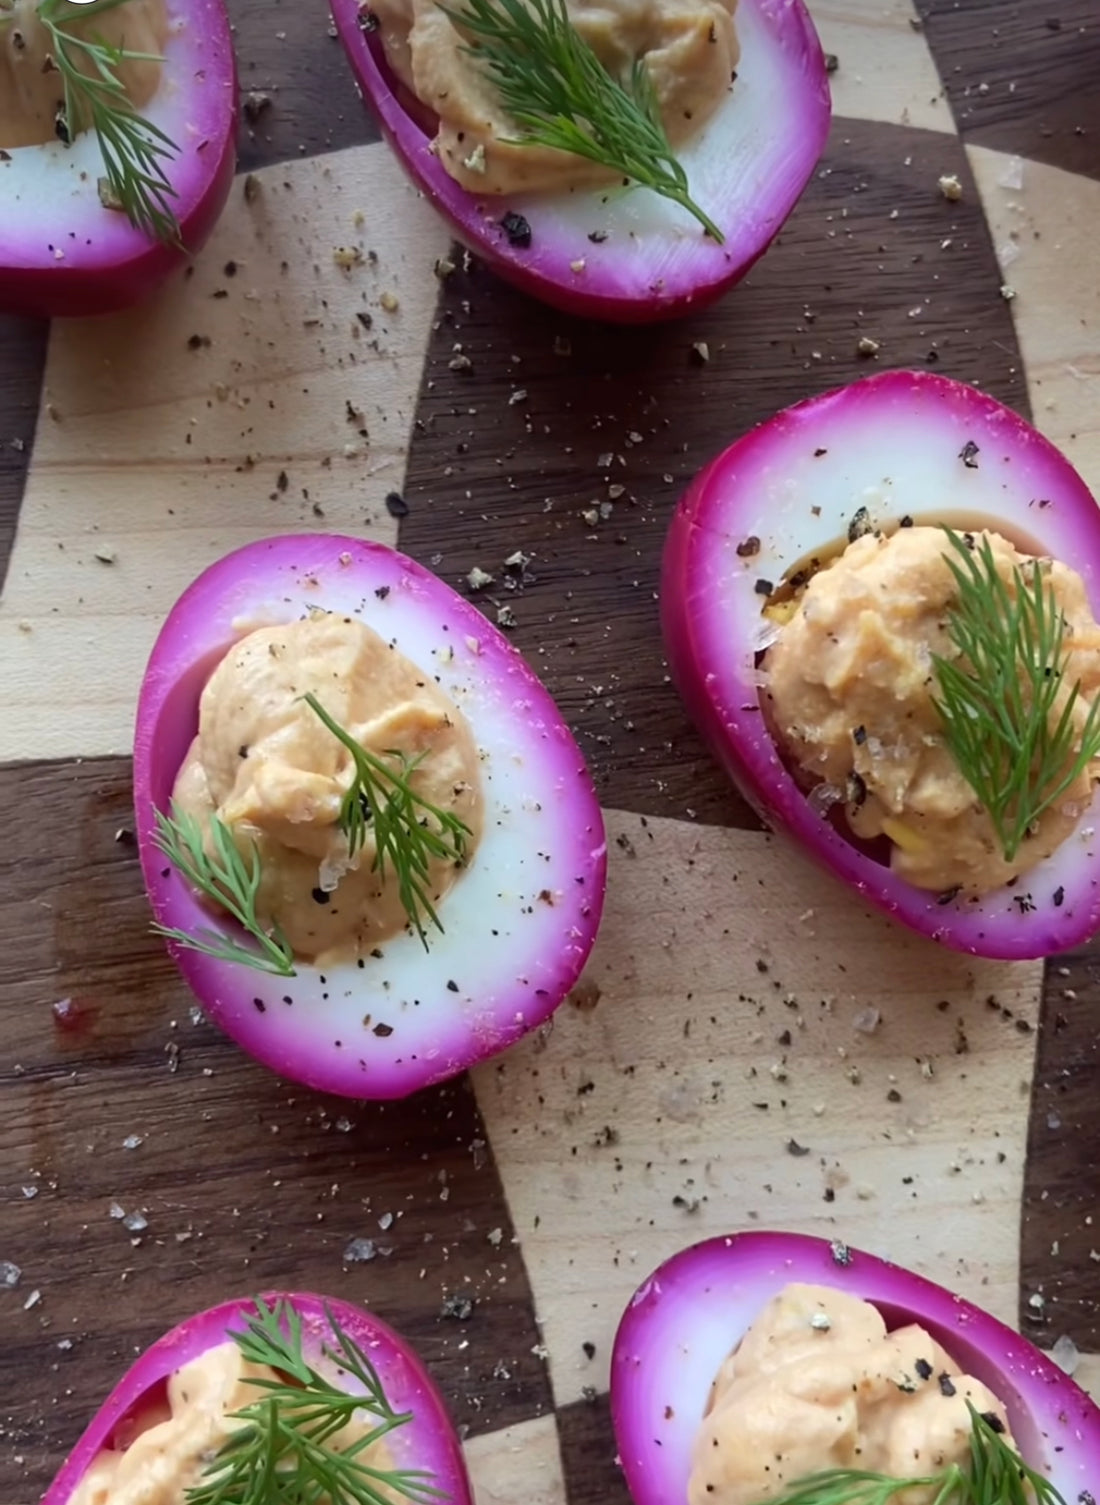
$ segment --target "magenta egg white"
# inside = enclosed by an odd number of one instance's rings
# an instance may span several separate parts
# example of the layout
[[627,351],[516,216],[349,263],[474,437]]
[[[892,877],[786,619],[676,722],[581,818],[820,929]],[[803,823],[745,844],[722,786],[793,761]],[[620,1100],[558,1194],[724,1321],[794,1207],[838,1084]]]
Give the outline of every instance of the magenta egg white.
[[931,1281],[867,1254],[818,1238],[790,1233],[756,1231],[709,1239],[672,1256],[639,1287],[620,1322],[612,1353],[610,1402],[619,1455],[634,1505],[665,1505],[686,1499],[693,1446],[718,1369],[771,1298],[793,1281],[835,1288],[874,1304],[890,1329],[919,1323],[968,1374],[983,1382],[1006,1405],[1010,1426],[1025,1463],[1048,1478],[1070,1505],[1092,1496],[1100,1479],[1100,1412],[1090,1398],[1042,1352],[995,1318]]
[[[473,1496],[459,1441],[442,1399],[417,1354],[386,1323],[356,1306],[306,1293],[272,1293],[262,1298],[268,1307],[287,1302],[302,1320],[303,1354],[310,1365],[347,1393],[363,1393],[359,1383],[322,1354],[322,1347],[335,1342],[329,1315],[373,1363],[393,1410],[410,1413],[410,1422],[386,1434],[396,1468],[428,1470],[452,1505],[472,1505]],[[66,1505],[97,1456],[112,1445],[124,1422],[136,1417],[145,1406],[162,1398],[165,1384],[175,1371],[244,1330],[256,1307],[251,1300],[234,1300],[197,1314],[178,1325],[147,1349],[124,1375],[81,1436],[44,1497],[42,1505]]]
[[384,545],[335,536],[284,536],[249,545],[208,568],[173,608],[154,647],[140,694],[135,738],[134,781],[137,833],[145,882],[157,922],[188,931],[232,921],[209,913],[155,845],[155,809],[167,812],[173,784],[197,727],[199,696],[212,670],[236,640],[253,627],[297,620],[315,608],[347,614],[371,627],[435,679],[468,719],[479,751],[484,803],[483,833],[471,860],[437,907],[443,931],[428,930],[428,950],[410,929],[385,941],[377,955],[324,967],[297,961],[295,978],[277,977],[168,943],[178,965],[208,1015],[254,1057],[284,1076],[325,1091],[363,1099],[398,1097],[447,1078],[502,1049],[547,1020],[577,979],[599,928],[606,876],[606,840],[600,808],[583,757],[547,691],[517,652],[475,607],[422,567]]
[[236,165],[237,79],[228,19],[222,0],[166,0],[169,27],[159,88],[140,113],[179,147],[176,157],[164,160],[164,170],[176,193],[169,202],[180,228],[180,245],[167,244],[132,226],[124,213],[101,204],[97,184],[105,172],[96,132],[84,130],[69,147],[58,141],[9,149],[0,155],[0,308],[27,315],[80,316],[118,311],[142,300],[205,242],[227,201]]
[[964,384],[928,373],[886,372],[788,408],[732,444],[698,475],[676,508],[662,559],[661,619],[673,676],[691,715],[726,770],[767,824],[790,835],[866,901],[950,948],[992,958],[1019,959],[1049,955],[1078,945],[1100,928],[1100,849],[1095,798],[1073,835],[1049,857],[1011,884],[978,898],[945,896],[915,888],[867,855],[817,811],[784,763],[762,714],[757,655],[768,639],[761,592],[812,552],[838,546],[858,509],[866,507],[872,526],[891,527],[903,517],[976,520],[1075,568],[1084,578],[1093,614],[1100,617],[1100,511],[1081,478],[1055,447],[1013,411]]
[[[740,0],[734,17],[742,54],[732,90],[700,132],[676,151],[688,177],[690,194],[721,230],[725,242],[719,246],[687,211],[648,190],[599,187],[541,193],[476,197],[453,180],[430,149],[435,126],[389,71],[379,36],[364,25],[371,12],[361,0],[331,0],[332,15],[366,100],[404,169],[451,225],[459,239],[497,273],[527,293],[569,313],[628,323],[672,318],[711,301],[741,277],[765,251],[792,210],[824,148],[831,111],[824,56],[803,0]],[[502,223],[506,214],[520,215],[530,228],[529,244],[512,243]]]

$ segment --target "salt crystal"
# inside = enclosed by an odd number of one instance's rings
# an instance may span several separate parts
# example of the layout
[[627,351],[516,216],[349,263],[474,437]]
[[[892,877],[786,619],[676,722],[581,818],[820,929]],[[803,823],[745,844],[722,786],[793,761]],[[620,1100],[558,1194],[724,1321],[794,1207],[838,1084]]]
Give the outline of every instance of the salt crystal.
[[120,1204],[116,1202],[112,1202],[109,1207],[109,1216],[115,1220],[122,1220],[125,1216],[125,1211]]
[[1004,169],[997,179],[998,186],[1012,190],[1020,190],[1023,186],[1023,162],[1020,156],[1013,156],[1009,160]]
[[136,1134],[131,1134],[124,1139],[122,1143],[124,1149],[131,1151],[139,1148],[144,1141],[144,1136]]
[[379,1227],[384,1231],[389,1229],[392,1225],[394,1220],[392,1212],[384,1212],[378,1219]]
[[23,1310],[31,1310],[41,1302],[41,1290],[35,1289],[27,1297],[23,1305]]
[[877,1028],[881,1019],[880,1012],[875,1008],[870,1006],[857,1013],[853,1020],[853,1028],[862,1033],[873,1033]]
[[123,1217],[123,1225],[129,1232],[140,1233],[148,1228],[148,1221],[141,1213],[135,1211]]
[[9,1261],[0,1261],[0,1289],[14,1289],[19,1285],[22,1275],[21,1267]]
[[998,263],[1002,270],[1006,270],[1020,257],[1021,249],[1015,241],[1009,240],[997,248],[996,252]]
[[343,1252],[343,1259],[345,1263],[356,1263],[367,1262],[376,1258],[377,1250],[375,1244],[370,1238],[356,1237],[349,1241]]
[[24,1198],[29,1200],[34,1198],[38,1195],[39,1189],[37,1185],[31,1184],[22,1186],[22,1194]]
[[770,619],[762,619],[760,626],[754,632],[751,639],[751,646],[754,653],[763,652],[777,641],[781,634],[781,623]]
[[1070,1336],[1063,1334],[1058,1337],[1051,1348],[1050,1355],[1054,1362],[1068,1375],[1073,1375],[1078,1366],[1080,1357],[1078,1349],[1074,1341]]
[[823,781],[813,787],[807,798],[807,803],[812,812],[819,815],[823,815],[834,805],[844,800],[844,792],[836,786]]
[[353,1127],[351,1120],[346,1117],[342,1116],[336,1119],[334,1126],[337,1132],[342,1133],[349,1133]]

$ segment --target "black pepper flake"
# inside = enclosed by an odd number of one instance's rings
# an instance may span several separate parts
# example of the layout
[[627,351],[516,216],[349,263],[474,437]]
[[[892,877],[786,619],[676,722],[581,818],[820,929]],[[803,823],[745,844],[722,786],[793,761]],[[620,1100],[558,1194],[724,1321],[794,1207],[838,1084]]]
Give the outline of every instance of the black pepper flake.
[[959,454],[959,456],[966,468],[974,469],[978,468],[977,457],[980,452],[979,447],[973,440],[967,440]]
[[367,8],[362,8],[359,13],[358,20],[359,29],[365,34],[370,34],[378,30],[379,25],[379,21],[377,17],[372,11]]
[[867,796],[867,788],[864,780],[858,772],[853,771],[848,774],[845,784],[845,796],[847,803],[858,809],[863,805]]
[[330,902],[330,895],[320,887],[316,887],[311,890],[311,896],[315,903],[324,906]]
[[853,543],[859,538],[874,531],[868,508],[861,507],[856,510],[848,526],[847,535],[849,543]]
[[946,1397],[950,1398],[956,1395],[956,1388],[950,1376],[945,1371],[938,1376],[938,1383],[941,1394]]
[[961,891],[961,885],[957,885],[938,894],[935,901],[937,905],[942,907],[952,903]]
[[[895,1088],[891,1088],[887,1094],[887,1101],[893,1103],[898,1103],[902,1101],[902,1094]],[[926,1378],[929,1376],[923,1376]]]
[[600,244],[606,241],[608,237],[608,232],[604,230],[596,230],[588,233],[587,238],[592,244]]
[[595,1357],[596,1351],[596,1345],[590,1341],[587,1341],[582,1344],[582,1349],[586,1357],[591,1360]]
[[852,737],[856,746],[862,746],[866,743],[867,735],[865,727],[861,724],[852,730]]
[[453,993],[457,993],[459,991],[459,987],[456,981],[452,980],[448,980],[446,985],[447,990]]
[[262,1014],[266,1011],[266,1005],[263,999],[259,997],[253,997],[253,1004],[257,1011]]
[[834,1203],[836,1194],[835,1189],[831,1187],[827,1187],[824,1191],[823,1196],[823,1200],[827,1203]]
[[402,519],[408,516],[410,509],[408,504],[398,492],[389,492],[385,498],[385,504],[388,514],[395,519]]
[[900,520],[899,527],[904,528],[910,528],[914,526],[914,521],[911,515],[905,514]]
[[994,1433],[1000,1435],[1005,1432],[1005,1428],[1004,1424],[996,1413],[992,1412],[982,1413],[982,1419]]
[[833,1240],[830,1245],[830,1250],[834,1263],[842,1267],[850,1266],[853,1261],[852,1251],[846,1244],[839,1240]]
[[831,74],[836,72],[839,67],[839,60],[837,55],[832,53],[825,53],[824,60],[826,73]]
[[499,222],[501,227],[504,231],[510,245],[519,248],[528,248],[532,242],[532,233],[530,224],[524,216],[513,211],[508,211]]
[[387,585],[385,585],[375,589],[374,593],[377,599],[381,600],[385,600],[390,593],[391,587]]
[[827,455],[828,451],[826,447],[817,447],[813,453],[815,459]]
[[918,1376],[923,1380],[927,1380],[931,1378],[933,1371],[932,1365],[926,1359],[918,1358],[915,1362],[915,1369]]
[[374,1035],[380,1038],[386,1038],[390,1036],[394,1033],[393,1027],[383,1022],[379,1022],[373,1028]]
[[736,545],[737,556],[741,558],[751,558],[758,554],[761,546],[759,536],[751,535]]
[[786,1148],[788,1153],[795,1157],[802,1157],[810,1154],[810,1148],[799,1144],[795,1139],[791,1138],[787,1142]]
[[440,1313],[443,1317],[466,1322],[472,1315],[476,1306],[473,1298],[459,1293],[452,1293],[445,1296],[441,1305]]
[[1054,892],[1052,897],[1054,906],[1059,907],[1063,906],[1065,895],[1063,886],[1059,886]]
[[774,588],[773,582],[760,577],[754,584],[754,590],[756,594],[766,597],[771,595]]

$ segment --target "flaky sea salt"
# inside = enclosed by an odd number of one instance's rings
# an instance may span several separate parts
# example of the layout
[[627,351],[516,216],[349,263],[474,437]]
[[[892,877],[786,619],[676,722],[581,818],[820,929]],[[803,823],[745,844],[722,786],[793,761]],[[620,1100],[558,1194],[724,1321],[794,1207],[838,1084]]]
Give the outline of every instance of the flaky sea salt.
[[343,1262],[348,1263],[358,1263],[372,1261],[376,1256],[378,1251],[373,1240],[361,1237],[357,1237],[350,1240],[343,1251]]
[[1050,1351],[1051,1359],[1068,1375],[1073,1375],[1079,1364],[1080,1356],[1077,1346],[1070,1336],[1062,1334],[1054,1343]]

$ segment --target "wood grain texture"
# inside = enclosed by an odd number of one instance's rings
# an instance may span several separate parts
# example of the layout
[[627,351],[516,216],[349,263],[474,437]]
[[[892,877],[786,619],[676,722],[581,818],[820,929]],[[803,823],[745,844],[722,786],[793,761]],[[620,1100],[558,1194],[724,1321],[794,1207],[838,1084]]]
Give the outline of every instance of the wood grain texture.
[[1094,178],[1100,178],[1100,20],[1094,0],[916,0],[959,129],[966,140]]
[[1100,1003],[1100,945],[1093,941],[1087,948],[1054,959],[1047,969],[1042,1018],[1034,1076],[1022,1223],[1019,1328],[1041,1346],[1049,1347],[1063,1334],[1070,1336],[1082,1351],[1100,1352],[1100,1173],[1097,1164],[1100,1141],[1100,1031],[1096,1028]]
[[634,1290],[657,1265],[688,1243],[754,1226],[836,1237],[928,1275],[1011,1322],[1018,1295],[1018,1228],[1041,965],[988,962],[951,953],[866,911],[850,893],[777,838],[608,811],[609,881],[603,924],[580,988],[555,1016],[553,1029],[474,1069],[476,1091],[523,1251],[549,1357],[556,1406],[608,1389],[612,1335]]
[[[176,586],[231,536],[300,525],[391,527],[380,506],[406,451],[387,431],[386,402],[408,419],[427,331],[400,543],[459,587],[475,563],[497,579],[478,599],[492,620],[501,610],[579,733],[612,816],[615,901],[583,991],[546,1034],[464,1080],[400,1105],[350,1105],[279,1083],[203,1023],[148,927],[129,827],[126,760],[0,766],[0,1256],[23,1269],[0,1305],[0,1499],[29,1505],[133,1350],[200,1306],[274,1282],[366,1301],[407,1333],[430,1362],[464,1431],[480,1499],[510,1505],[626,1505],[605,1394],[607,1355],[621,1303],[654,1261],[723,1219],[834,1228],[940,1275],[1021,1324],[1030,1336],[1100,1348],[1097,1059],[1100,945],[1047,968],[1030,1125],[1025,1132],[1038,969],[974,968],[858,913],[848,897],[762,834],[692,733],[665,674],[653,597],[669,509],[700,463],[774,409],[882,366],[935,365],[1034,415],[1090,474],[1095,455],[1095,200],[1096,156],[1096,56],[1091,0],[921,0],[924,31],[911,28],[907,0],[810,0],[838,62],[838,117],[825,160],[781,239],[747,282],[714,309],[658,330],[606,330],[541,310],[461,259],[437,297],[427,236],[412,235],[417,337],[404,285],[386,347],[413,375],[366,391],[389,470],[343,454],[349,313],[343,294],[321,309],[335,232],[311,207],[348,222],[348,181],[332,151],[375,139],[320,1],[232,0],[246,98],[241,171],[267,166],[272,194],[301,196],[259,243],[232,210],[189,298],[205,318],[142,316],[144,365],[125,399],[95,372],[92,336],[60,346],[68,437],[50,433],[21,596],[28,612],[63,607],[108,663],[86,704],[109,705],[111,745],[127,735],[133,692],[120,658],[167,608]],[[0,562],[14,522],[30,435],[38,403],[45,330],[0,323]],[[97,577],[103,621],[85,607],[89,571],[58,563],[59,541],[79,556],[105,524],[120,552]],[[41,684],[52,737],[83,687],[60,677],[59,656],[24,676]],[[659,826],[662,888],[635,877],[652,815],[746,830]],[[751,934],[724,881],[731,865],[765,894]],[[1024,216],[992,191],[1014,153],[1024,154]],[[192,416],[205,472],[169,497]],[[253,261],[257,293],[289,300],[250,318],[246,270],[229,285],[219,272]],[[1017,230],[1014,304],[995,253]],[[148,500],[177,520],[143,537]],[[372,194],[364,207],[396,224],[393,195]],[[718,935],[699,945],[700,917],[728,911]],[[441,1314],[454,1295],[475,1298],[467,1320]],[[957,172],[964,197],[948,204],[936,185]],[[351,1239],[371,1239],[374,1258],[348,1260]],[[308,270],[287,295],[280,261]],[[872,1005],[882,1017],[869,1034],[851,1021]],[[89,458],[97,427],[110,435],[105,460]],[[861,334],[880,342],[873,361],[855,353]],[[602,1238],[592,1237],[592,1206],[608,1209]],[[186,352],[186,336],[214,331],[214,343]],[[310,253],[302,218],[324,234]],[[938,63],[956,116],[936,92]],[[1015,1227],[1023,1181],[1019,1280]],[[290,342],[300,370],[277,363]]]
[[[724,446],[782,406],[887,365],[925,367],[977,383],[1026,414],[1029,404],[1010,313],[999,291],[1001,280],[963,148],[956,139],[902,127],[845,120],[835,122],[825,160],[779,240],[748,280],[716,307],[667,326],[616,330],[564,317],[512,292],[479,267],[458,265],[444,283],[410,454],[401,546],[460,588],[475,565],[497,577],[477,598],[492,620],[514,620],[513,638],[547,682],[581,741],[605,803],[630,810],[753,826],[755,819],[718,773],[689,726],[666,675],[655,605],[662,543],[672,509],[693,473]],[[962,201],[946,203],[936,184],[951,171],[965,184]],[[873,362],[856,353],[861,335],[880,342]],[[530,560],[525,567],[505,563],[519,551]]]
[[0,313],[0,595],[3,590],[17,526],[26,473],[31,458],[49,330],[46,321],[26,319]]
[[569,1484],[568,1505],[630,1505],[631,1498],[616,1459],[616,1446],[607,1395],[593,1397],[558,1408],[557,1417],[564,1471]]
[[[0,822],[7,833],[0,874],[0,1257],[23,1271],[16,1289],[0,1289],[0,1499],[37,1499],[102,1396],[138,1349],[181,1318],[230,1296],[278,1286],[312,1290],[366,1303],[408,1335],[441,1383],[457,1424],[470,1436],[522,1422],[549,1408],[549,1390],[525,1271],[474,1098],[465,1080],[394,1105],[360,1105],[289,1087],[254,1064],[202,1019],[149,927],[136,853],[127,835],[131,817],[128,761],[0,768]],[[354,1259],[354,1239],[372,1240],[373,1258]],[[69,1028],[53,1006],[68,998]]]
[[363,105],[344,54],[332,30],[327,4],[320,0],[226,0],[233,24],[243,108],[238,170],[246,171],[303,157],[329,153],[343,147],[380,139],[377,126]]
[[378,144],[260,171],[251,203],[238,191],[189,278],[167,287],[143,307],[112,318],[54,326],[44,381],[47,408],[39,429],[0,618],[0,656],[5,664],[9,715],[0,721],[0,759],[127,753],[130,748],[137,690],[149,651],[171,604],[206,565],[257,537],[324,529],[396,543],[398,524],[384,502],[401,485],[437,293],[431,265],[449,244],[443,226],[411,188],[384,147]]

